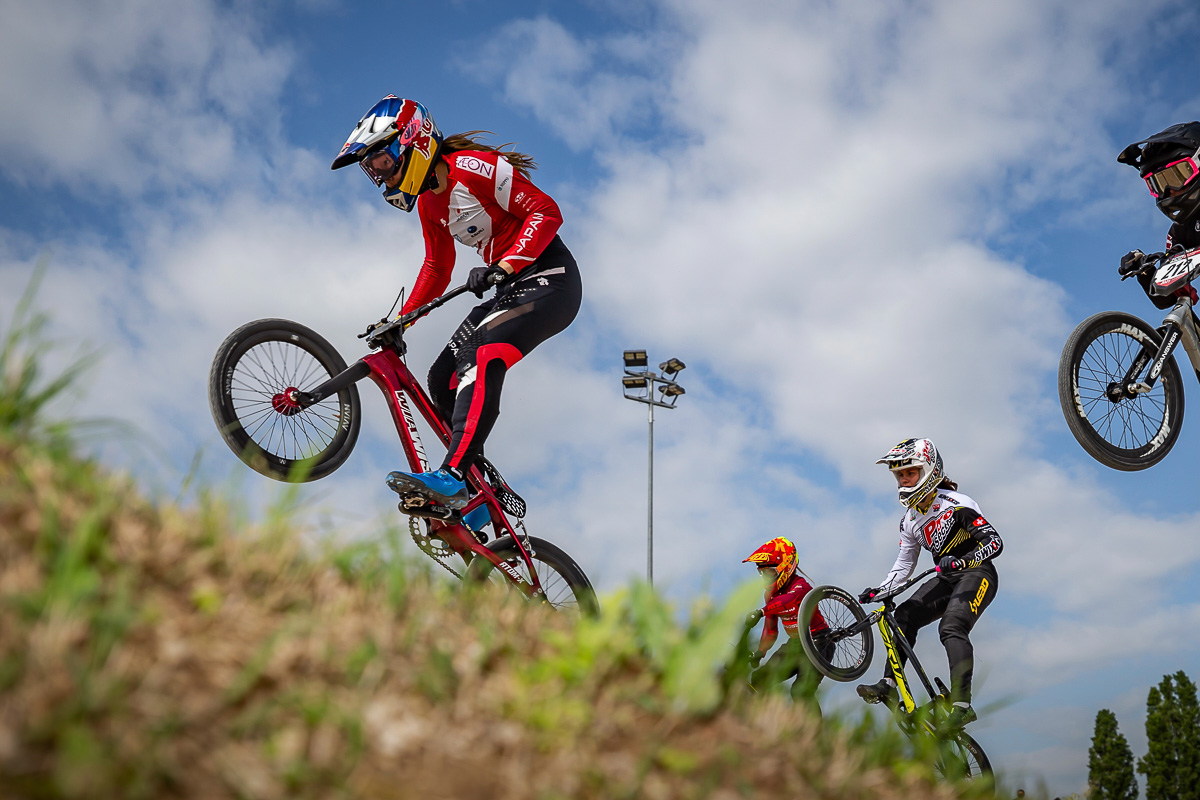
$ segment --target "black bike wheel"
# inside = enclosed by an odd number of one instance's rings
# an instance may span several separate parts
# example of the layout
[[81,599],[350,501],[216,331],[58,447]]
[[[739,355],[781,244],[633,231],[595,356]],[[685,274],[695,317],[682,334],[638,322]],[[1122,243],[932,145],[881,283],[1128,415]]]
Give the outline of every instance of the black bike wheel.
[[963,731],[959,731],[954,737],[941,743],[942,756],[935,768],[941,777],[953,780],[978,780],[991,777],[993,771],[990,761],[977,741]]
[[1136,359],[1144,352],[1152,359],[1161,341],[1159,333],[1137,317],[1119,312],[1104,312],[1088,318],[1075,329],[1066,342],[1059,362],[1058,385],[1060,403],[1069,428],[1084,450],[1102,464],[1123,471],[1141,470],[1158,463],[1171,449],[1179,434],[1183,418],[1184,402],[1181,375],[1173,355],[1165,362],[1161,375],[1151,391],[1130,396],[1119,390],[1119,385]]
[[[528,541],[533,551],[532,559],[539,583],[546,595],[547,602],[556,610],[579,615],[596,616],[599,612],[599,606],[593,587],[584,572],[570,556],[552,543],[536,537],[529,537]],[[511,537],[506,535],[485,545],[526,580],[530,580],[529,568]],[[467,581],[480,582],[487,580],[511,586],[511,580],[484,558],[474,557],[467,569]]]
[[[800,607],[798,619],[801,644],[807,656],[821,673],[835,681],[848,682],[860,677],[868,670],[873,654],[873,638],[871,626],[863,624],[868,617],[853,595],[836,586],[822,585],[813,588],[805,597]],[[814,634],[809,629],[814,615],[819,612],[829,628]],[[828,647],[833,642],[832,656]]]
[[226,444],[249,466],[272,479],[288,481],[312,481],[330,474],[346,460],[355,444],[362,418],[357,388],[352,384],[317,404],[300,410],[284,398],[288,390],[308,391],[344,370],[347,364],[329,342],[309,328],[289,320],[267,319],[248,323],[230,334],[218,349],[209,374],[209,402],[213,418]]

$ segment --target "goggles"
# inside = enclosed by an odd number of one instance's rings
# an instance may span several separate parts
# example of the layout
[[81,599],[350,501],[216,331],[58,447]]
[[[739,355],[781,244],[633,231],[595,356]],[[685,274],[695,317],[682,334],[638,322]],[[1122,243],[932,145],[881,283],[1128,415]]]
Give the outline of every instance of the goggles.
[[398,141],[394,140],[389,145],[374,151],[363,157],[359,162],[361,168],[377,186],[381,186],[402,170],[407,160],[408,148],[406,148],[402,158],[398,152]]
[[1200,157],[1200,149],[1192,156],[1173,162],[1160,169],[1149,174],[1144,178],[1151,193],[1156,199],[1175,194],[1192,182],[1200,172],[1198,161]]

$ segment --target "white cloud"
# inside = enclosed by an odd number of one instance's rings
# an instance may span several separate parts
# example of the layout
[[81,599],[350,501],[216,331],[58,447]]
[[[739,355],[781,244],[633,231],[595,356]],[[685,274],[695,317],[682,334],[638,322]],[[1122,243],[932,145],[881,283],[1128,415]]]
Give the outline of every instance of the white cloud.
[[213,185],[232,176],[236,165],[252,160],[237,151],[249,139],[258,153],[264,141],[278,140],[281,131],[278,93],[292,60],[284,49],[265,47],[256,40],[253,17],[201,0],[166,4],[145,0],[108,0],[83,4],[74,0],[48,0],[34,4],[5,0],[0,7],[5,23],[0,30],[0,137],[0,167],[11,179],[39,187],[65,188],[73,196],[97,198],[113,190],[126,195],[153,189],[179,192],[192,184]]

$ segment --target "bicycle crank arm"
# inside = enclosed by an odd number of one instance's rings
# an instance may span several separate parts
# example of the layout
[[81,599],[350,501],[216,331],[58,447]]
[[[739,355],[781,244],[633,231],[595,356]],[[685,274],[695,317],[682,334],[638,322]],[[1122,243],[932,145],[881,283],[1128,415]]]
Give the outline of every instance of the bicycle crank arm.
[[364,361],[360,360],[345,370],[309,391],[297,391],[293,399],[303,408],[307,408],[337,393],[346,387],[370,375],[370,368]]

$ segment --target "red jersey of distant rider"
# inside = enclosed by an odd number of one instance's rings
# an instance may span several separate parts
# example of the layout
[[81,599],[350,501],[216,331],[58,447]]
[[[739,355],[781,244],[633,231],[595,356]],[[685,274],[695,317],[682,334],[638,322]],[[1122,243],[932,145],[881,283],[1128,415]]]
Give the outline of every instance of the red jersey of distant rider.
[[441,295],[448,286],[455,261],[455,240],[476,248],[485,264],[507,261],[518,272],[538,258],[555,236],[562,223],[562,215],[555,201],[532,183],[498,152],[460,151],[446,154],[444,158],[449,173],[449,190],[439,193],[421,192],[417,205],[426,246],[426,256],[412,292],[403,309],[404,314]]
[[[799,638],[798,617],[799,607],[805,596],[814,587],[797,571],[780,591],[766,597],[766,604],[762,609],[764,621],[758,649],[760,653],[768,652],[777,639],[779,622],[782,621],[784,629],[790,638]],[[819,611],[815,611],[810,628],[813,633],[826,630],[828,626]]]

